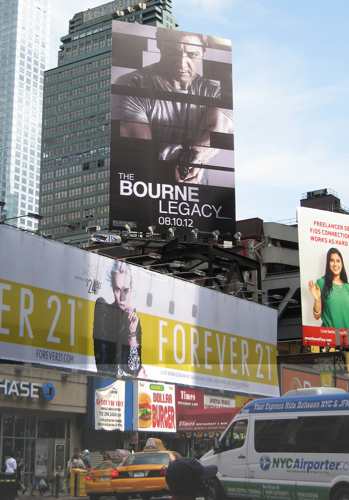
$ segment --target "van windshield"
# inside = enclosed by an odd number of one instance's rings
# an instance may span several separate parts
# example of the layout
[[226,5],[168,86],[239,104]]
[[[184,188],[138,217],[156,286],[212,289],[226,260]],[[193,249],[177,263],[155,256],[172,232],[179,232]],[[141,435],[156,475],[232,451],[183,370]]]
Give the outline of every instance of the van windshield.
[[243,446],[245,442],[247,432],[248,422],[245,418],[244,420],[240,420],[233,422],[231,426],[227,430],[222,437],[220,441],[221,445],[223,449],[232,449],[239,448]]

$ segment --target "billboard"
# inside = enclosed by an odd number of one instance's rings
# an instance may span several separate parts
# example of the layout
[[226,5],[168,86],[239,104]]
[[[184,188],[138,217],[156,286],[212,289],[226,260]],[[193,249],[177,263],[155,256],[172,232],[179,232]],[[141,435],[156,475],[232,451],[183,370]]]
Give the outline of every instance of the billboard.
[[135,409],[135,429],[144,432],[150,431],[153,432],[176,432],[176,409],[175,386],[171,384],[166,384],[143,381],[139,381],[137,385],[137,395]]
[[349,312],[349,287],[346,269],[349,261],[349,219],[347,215],[302,207],[298,211],[298,225],[301,289],[303,345],[332,346],[348,346]]
[[219,432],[224,430],[232,419],[235,414],[239,411],[235,404],[235,399],[221,396],[214,396],[209,394],[205,394],[203,390],[176,386],[176,393],[177,431],[192,431]]
[[171,227],[178,233],[195,229],[206,231],[219,230],[228,237],[234,233],[235,217],[234,145],[232,114],[232,78],[231,45],[229,41],[199,34],[114,21],[112,31],[111,167],[110,172],[110,226],[116,228],[126,224],[139,231],[147,231],[150,226],[162,233]]
[[281,395],[291,390],[314,387],[333,386],[343,389],[347,392],[349,387],[348,380],[343,376],[336,375],[335,380],[333,380],[333,374],[328,371],[317,372],[306,367],[299,367],[281,366],[280,369],[281,378],[280,383]]
[[95,410],[95,430],[101,430],[112,431],[114,430],[125,431],[125,382],[121,380],[116,380],[106,386],[95,390],[95,396],[94,406]]
[[88,411],[87,411],[89,427],[93,430],[104,431],[131,431],[133,428],[133,384],[131,380],[116,380],[115,377],[89,376],[88,379]]
[[112,259],[0,225],[0,358],[79,369],[91,372],[97,371],[117,377],[136,378],[228,390],[246,394],[273,395],[279,393],[276,365],[277,315],[275,310],[185,281]]

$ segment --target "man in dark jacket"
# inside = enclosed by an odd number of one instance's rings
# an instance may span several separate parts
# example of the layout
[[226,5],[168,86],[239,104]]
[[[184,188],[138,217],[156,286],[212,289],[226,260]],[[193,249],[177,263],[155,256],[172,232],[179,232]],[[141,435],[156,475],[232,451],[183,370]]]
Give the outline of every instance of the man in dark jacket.
[[118,376],[137,376],[141,369],[141,328],[138,316],[135,310],[131,306],[130,302],[132,291],[132,279],[131,270],[128,264],[122,261],[115,261],[112,269],[110,278],[114,297],[114,302],[110,304],[106,302],[103,298],[98,298],[95,305],[94,322],[94,329],[93,333],[96,364],[98,369],[104,371],[115,371]]
[[206,496],[208,489],[208,482],[216,480],[217,467],[213,465],[209,466],[203,466],[198,460],[194,459],[182,458],[171,462],[166,473],[166,481],[171,494],[172,494],[172,500],[196,500],[196,496]]

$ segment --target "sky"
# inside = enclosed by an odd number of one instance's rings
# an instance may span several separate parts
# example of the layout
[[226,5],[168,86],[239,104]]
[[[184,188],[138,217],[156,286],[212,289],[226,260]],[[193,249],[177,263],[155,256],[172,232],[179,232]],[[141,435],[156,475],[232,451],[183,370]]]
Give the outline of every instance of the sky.
[[[173,0],[174,11],[181,30],[211,34],[231,39],[233,46],[234,121],[235,137],[236,197],[237,220],[258,216],[266,221],[292,222],[296,217],[296,208],[305,192],[326,187],[338,195],[344,206],[349,206],[349,184],[347,180],[349,161],[349,33],[347,27],[349,4],[348,0],[273,0]],[[68,20],[77,12],[102,4],[104,0],[51,0],[51,54],[49,67],[56,66],[59,37],[68,32]]]

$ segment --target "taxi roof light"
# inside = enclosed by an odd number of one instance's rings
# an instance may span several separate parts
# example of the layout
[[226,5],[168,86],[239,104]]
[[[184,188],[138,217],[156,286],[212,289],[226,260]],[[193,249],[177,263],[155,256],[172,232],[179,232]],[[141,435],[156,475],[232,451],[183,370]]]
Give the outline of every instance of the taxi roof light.
[[164,444],[161,439],[152,437],[147,439],[145,446],[143,451],[166,451],[166,446],[165,448]]

